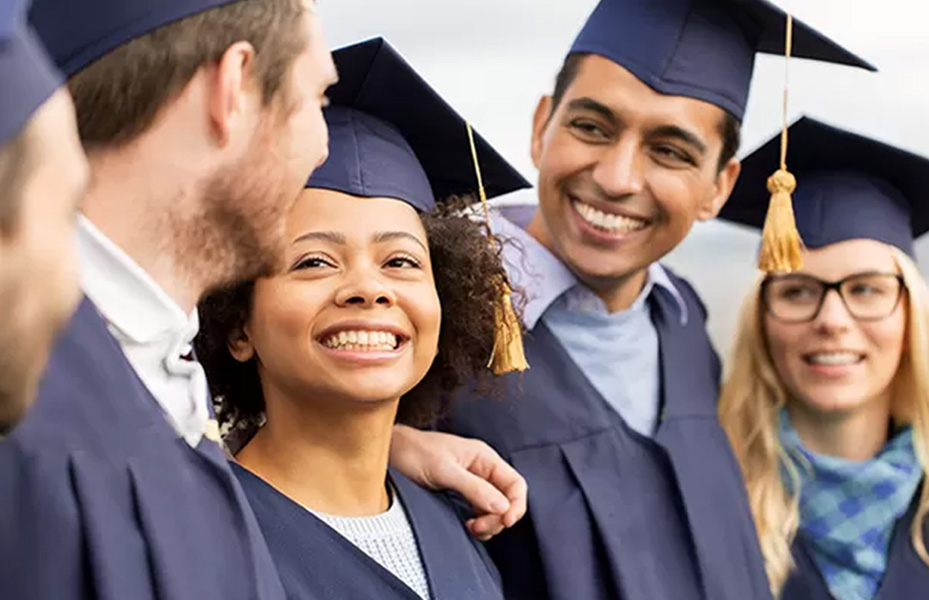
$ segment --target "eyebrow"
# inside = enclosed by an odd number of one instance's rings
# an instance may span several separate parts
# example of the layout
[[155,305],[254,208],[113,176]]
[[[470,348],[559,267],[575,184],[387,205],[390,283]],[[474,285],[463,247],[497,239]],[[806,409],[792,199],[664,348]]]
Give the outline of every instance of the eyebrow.
[[612,124],[618,124],[619,120],[615,113],[607,106],[589,97],[583,97],[572,100],[568,103],[568,110],[583,110],[593,112],[608,120]]
[[407,232],[397,231],[386,231],[382,232],[378,232],[374,237],[375,243],[381,243],[394,240],[403,239],[411,240],[423,248],[424,251],[428,252],[428,249],[424,243],[416,236]]
[[[297,237],[292,243],[295,244],[306,241],[315,240],[322,240],[337,245],[347,245],[347,240],[346,236],[340,233],[322,231],[324,232],[308,232]],[[428,248],[421,240],[411,233],[400,231],[383,231],[375,234],[373,238],[375,243],[383,243],[389,241],[400,239],[407,239],[411,240],[428,252]]]
[[650,131],[651,136],[661,137],[674,138],[691,146],[699,152],[701,156],[707,154],[707,146],[699,136],[678,126],[672,125],[664,125],[655,128]]
[[309,232],[299,236],[293,240],[292,244],[313,240],[320,240],[329,242],[336,245],[346,245],[347,241],[345,236],[342,234],[334,232]]

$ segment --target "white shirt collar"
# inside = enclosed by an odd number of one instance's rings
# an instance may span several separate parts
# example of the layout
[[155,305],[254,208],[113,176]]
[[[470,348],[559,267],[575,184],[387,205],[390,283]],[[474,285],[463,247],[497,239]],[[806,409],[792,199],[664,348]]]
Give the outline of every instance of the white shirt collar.
[[[491,229],[506,241],[503,248],[503,257],[508,275],[514,288],[521,289],[526,295],[526,303],[523,309],[523,320],[526,327],[532,330],[548,308],[557,300],[567,294],[569,304],[583,310],[608,311],[603,301],[579,281],[573,273],[553,254],[524,229],[537,209],[535,205],[516,205],[498,209],[491,214]],[[679,311],[681,325],[686,325],[688,317],[687,304],[664,268],[659,263],[653,263],[647,270],[646,284],[629,310],[644,310],[649,295],[656,285],[668,291],[674,299]]]
[[178,435],[195,448],[205,434],[213,441],[218,441],[218,432],[209,410],[209,397],[204,371],[199,363],[181,358],[191,353],[193,340],[197,333],[199,323],[196,309],[186,316],[177,303],[129,256],[84,217],[78,217],[78,247],[83,290],[99,311],[132,367],[159,405]]
[[189,344],[197,334],[199,323],[196,308],[188,316],[173,299],[129,256],[109,239],[84,216],[78,216],[78,244],[81,267],[82,286],[85,293],[94,303],[111,327],[117,329],[121,335],[137,344],[183,340]]

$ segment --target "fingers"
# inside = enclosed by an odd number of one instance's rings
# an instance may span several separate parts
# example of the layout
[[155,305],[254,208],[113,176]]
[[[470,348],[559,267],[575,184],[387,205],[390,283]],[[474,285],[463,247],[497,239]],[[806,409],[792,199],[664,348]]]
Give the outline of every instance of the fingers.
[[466,526],[470,534],[481,541],[485,542],[501,532],[505,529],[502,518],[497,515],[485,515],[467,521]]
[[495,515],[500,518],[511,509],[511,504],[504,493],[490,482],[455,463],[454,468],[449,468],[447,473],[443,472],[443,479],[437,482],[441,487],[457,491],[473,508],[476,513]]
[[462,495],[478,514],[487,513],[502,515],[512,508],[503,489],[499,489],[488,478],[500,469],[502,475],[495,475],[496,479],[511,484],[515,471],[507,473],[501,469],[509,467],[497,453],[483,442],[442,433],[425,432],[398,425],[394,431],[391,450],[391,463],[395,468],[421,485],[433,489],[450,489]]
[[478,517],[469,522],[469,530],[480,539],[487,539],[519,521],[526,514],[528,488],[525,479],[492,448],[484,442],[443,433],[425,432],[398,425],[395,429],[391,452],[391,462],[394,467],[421,485],[433,489],[448,489],[458,492],[472,507]]
[[509,507],[503,515],[503,523],[506,528],[511,527],[525,515],[527,508],[528,485],[525,479],[508,463],[491,448],[485,444],[481,443],[483,447],[476,449],[475,459],[469,467],[472,472],[486,480],[493,488],[501,492],[507,499]]
[[514,470],[512,471],[516,474],[516,478],[508,487],[504,487],[505,494],[510,502],[510,507],[503,517],[503,523],[506,528],[512,527],[527,513],[528,485],[525,479]]

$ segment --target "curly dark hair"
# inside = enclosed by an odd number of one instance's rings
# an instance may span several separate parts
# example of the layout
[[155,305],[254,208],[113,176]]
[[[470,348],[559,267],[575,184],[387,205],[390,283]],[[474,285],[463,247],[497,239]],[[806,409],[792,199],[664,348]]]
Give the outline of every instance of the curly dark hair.
[[[481,392],[488,391],[490,378],[487,363],[493,349],[495,328],[495,302],[498,296],[497,282],[505,275],[499,250],[490,245],[483,224],[467,216],[473,197],[457,197],[444,202],[431,212],[421,215],[428,240],[435,282],[442,309],[442,322],[438,345],[438,355],[423,380],[401,399],[397,422],[420,427],[430,424],[440,417],[452,393],[468,381],[473,381]],[[248,282],[212,293],[199,304],[201,330],[195,341],[196,352],[205,369],[221,424],[244,433],[254,431],[264,419],[264,402],[255,358],[243,363],[236,360],[229,351],[228,343],[241,332],[251,313],[254,283]]]

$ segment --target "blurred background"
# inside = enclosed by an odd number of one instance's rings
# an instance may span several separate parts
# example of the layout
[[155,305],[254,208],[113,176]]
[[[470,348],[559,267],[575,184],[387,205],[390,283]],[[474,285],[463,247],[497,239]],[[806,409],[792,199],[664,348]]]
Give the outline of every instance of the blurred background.
[[[534,183],[536,175],[529,156],[531,118],[539,97],[550,92],[557,72],[573,38],[597,2],[593,0],[471,0],[454,2],[430,0],[316,0],[332,48],[379,35],[389,40],[433,86]],[[881,69],[877,74],[795,59],[790,66],[791,120],[804,113],[924,155],[929,155],[929,39],[929,3],[920,0],[777,0],[777,4]],[[696,285],[710,311],[710,333],[718,350],[726,357],[744,293],[757,275],[755,261],[759,235],[718,221],[697,224],[685,242],[663,261]],[[758,59],[743,132],[742,156],[776,133],[781,123],[781,92],[784,79],[783,59],[762,56]],[[929,267],[929,240],[924,240],[916,246],[924,275]],[[535,202],[532,190],[504,198],[509,202]]]

